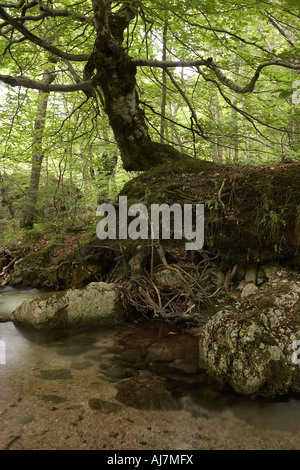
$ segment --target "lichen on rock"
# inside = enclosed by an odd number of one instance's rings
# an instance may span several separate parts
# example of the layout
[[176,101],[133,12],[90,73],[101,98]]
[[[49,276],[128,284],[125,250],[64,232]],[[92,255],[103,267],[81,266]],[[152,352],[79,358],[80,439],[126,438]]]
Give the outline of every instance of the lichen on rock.
[[291,392],[300,392],[300,365],[293,362],[293,342],[300,339],[299,307],[300,291],[300,278],[298,274],[284,269],[278,269],[272,275],[269,282],[251,296],[237,301],[230,310],[226,309],[220,311],[213,316],[204,327],[200,338],[199,365],[213,381],[220,385],[232,387],[236,393],[247,396],[258,395],[268,397],[287,394]]
[[115,284],[109,284],[102,282],[94,282],[82,289],[71,289],[61,292],[46,294],[37,299],[25,300],[11,315],[11,320],[15,323],[30,326],[37,328],[56,328],[94,324],[109,326],[125,319],[125,310],[120,301]]

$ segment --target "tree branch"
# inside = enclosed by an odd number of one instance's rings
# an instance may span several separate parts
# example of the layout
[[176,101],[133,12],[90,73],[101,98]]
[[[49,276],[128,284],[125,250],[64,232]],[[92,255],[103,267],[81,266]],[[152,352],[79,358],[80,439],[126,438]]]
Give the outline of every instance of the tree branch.
[[217,28],[211,27],[211,25],[207,26],[196,23],[190,21],[185,18],[183,19],[174,9],[170,8],[168,9],[178,18],[179,18],[181,22],[182,20],[187,24],[192,27],[195,27],[203,30],[210,31],[216,35],[217,39],[219,37],[215,34],[217,33],[225,34],[230,36],[239,41],[247,45],[251,45],[263,51],[264,52],[269,52],[267,50],[255,42],[249,41],[230,31]]
[[242,87],[237,85],[231,80],[226,77],[217,66],[213,61],[209,67],[213,70],[220,81],[229,88],[237,93],[242,94],[248,93],[253,91],[255,87],[257,81],[260,75],[261,70],[266,67],[273,66],[279,66],[287,68],[296,70],[300,70],[300,64],[291,64],[277,60],[276,61],[268,62],[259,65],[256,70],[251,80],[246,86]]
[[179,67],[208,66],[212,63],[212,59],[210,58],[201,60],[187,61],[162,61],[158,60],[134,58],[132,61],[136,66],[145,66],[161,68],[172,68]]
[[12,26],[22,34],[25,38],[29,40],[35,44],[52,53],[63,59],[74,61],[86,61],[90,58],[90,54],[77,54],[67,53],[59,49],[51,44],[47,41],[43,40],[34,34],[30,31],[22,24],[21,24],[15,19],[8,14],[6,12],[1,6],[0,9],[0,17]]
[[189,61],[163,61],[148,59],[143,59],[135,58],[131,61],[137,66],[145,66],[161,68],[184,67],[194,67],[205,66],[213,70],[220,81],[229,88],[237,93],[243,94],[251,92],[254,90],[256,83],[260,75],[261,70],[266,67],[273,66],[278,66],[287,68],[295,70],[300,70],[300,64],[293,64],[284,62],[279,60],[275,60],[270,62],[263,63],[258,66],[253,76],[248,84],[242,87],[237,85],[231,80],[225,76],[221,70],[213,60],[212,58],[205,59],[201,60]]
[[45,92],[67,92],[80,91],[78,90],[85,91],[92,91],[93,87],[92,86],[92,81],[85,81],[73,84],[68,85],[58,84],[46,84],[33,80],[23,77],[15,77],[7,75],[0,75],[0,81],[1,81],[14,87],[19,86],[32,89],[41,90]]
[[83,22],[87,22],[91,24],[95,24],[93,18],[90,18],[84,15],[77,14],[77,13],[73,11],[65,10],[53,9],[46,5],[43,1],[39,1],[39,7],[41,11],[46,13],[48,16],[55,17],[68,17],[70,16],[79,21]]
[[[43,12],[38,15],[28,15],[17,17],[16,16],[15,21],[21,22],[23,23],[26,21],[40,21],[44,19],[44,18],[53,17],[68,17],[72,16],[72,18],[82,23],[84,22],[93,25],[93,19],[88,17],[86,17],[83,15],[76,15],[75,13],[65,10],[54,10],[47,7],[46,11],[42,10],[42,11]],[[5,23],[1,24],[0,27],[6,26],[8,23],[6,20]]]
[[293,39],[290,38],[287,34],[284,29],[276,18],[271,15],[267,10],[266,12],[265,12],[268,17],[268,22],[272,24],[278,31],[286,40],[288,43],[294,47],[295,47],[295,43]]
[[178,84],[169,70],[166,70],[166,72],[170,79],[173,84],[184,99],[190,110],[193,118],[202,136],[203,136],[204,133],[198,120],[198,118],[193,106],[189,99],[185,93],[182,89]]
[[13,8],[18,9],[22,7],[24,5],[25,1],[26,0],[21,0],[19,4],[2,3],[0,5],[2,7],[9,8]]

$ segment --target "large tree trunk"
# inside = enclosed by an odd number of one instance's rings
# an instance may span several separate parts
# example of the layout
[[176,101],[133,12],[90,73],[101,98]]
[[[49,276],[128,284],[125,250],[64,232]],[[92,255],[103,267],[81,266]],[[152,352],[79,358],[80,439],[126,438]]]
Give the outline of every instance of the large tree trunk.
[[[30,182],[28,190],[26,202],[20,223],[20,228],[32,228],[34,223],[35,208],[38,196],[41,168],[44,155],[42,146],[43,140],[43,135],[47,112],[49,93],[39,91],[38,105],[34,129],[32,149],[32,164]],[[43,83],[47,84],[51,84],[55,77],[53,72],[49,70],[45,70],[43,76]]]
[[116,13],[112,13],[109,0],[93,0],[93,4],[97,37],[95,45],[95,51],[85,70],[85,77],[89,78],[96,68],[95,84],[99,86],[103,95],[104,106],[118,146],[121,154],[123,165],[126,170],[144,170],[169,160],[180,159],[185,156],[169,145],[153,142],[150,138],[144,116],[139,106],[138,96],[136,90],[136,68],[122,46],[124,31],[135,16],[134,10],[125,4]]

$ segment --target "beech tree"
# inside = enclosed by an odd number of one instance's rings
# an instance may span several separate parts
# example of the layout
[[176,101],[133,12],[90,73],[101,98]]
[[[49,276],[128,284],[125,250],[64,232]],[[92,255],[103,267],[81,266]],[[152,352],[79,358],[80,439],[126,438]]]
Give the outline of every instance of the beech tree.
[[[193,137],[208,139],[207,134],[199,118],[197,107],[180,83],[176,69],[189,68],[196,78],[197,86],[209,83],[214,87],[214,96],[218,94],[233,110],[235,118],[237,113],[257,130],[257,138],[260,139],[260,126],[266,126],[273,131],[288,132],[286,128],[270,123],[261,115],[237,104],[236,96],[250,95],[259,87],[260,94],[266,92],[266,83],[275,80],[279,70],[289,71],[291,77],[289,89],[300,69],[299,54],[299,32],[298,23],[300,15],[298,0],[275,1],[258,1],[194,0],[178,2],[174,0],[129,0],[121,1],[103,0],[63,1],[22,0],[18,3],[8,2],[0,3],[0,16],[3,21],[0,25],[2,63],[0,80],[8,85],[35,89],[45,93],[83,93],[86,101],[97,101],[107,115],[122,159],[124,168],[128,170],[145,170],[166,161],[173,161],[189,157],[165,142],[163,138],[154,141],[149,131],[149,121],[138,90],[137,73],[138,68],[151,71],[164,70],[163,83],[166,90],[167,84],[180,95],[190,113],[190,130]],[[43,80],[43,70],[50,69],[55,62],[56,80]],[[38,33],[46,21],[47,33],[43,36]],[[135,43],[138,37],[141,45],[136,55]],[[162,61],[158,56],[163,43],[164,52]],[[161,110],[165,120],[165,106],[162,102]],[[148,104],[147,111],[158,112]],[[175,40],[177,45],[176,50],[171,46]]]
[[[44,157],[43,150],[43,135],[47,113],[48,99],[49,93],[39,89],[39,97],[37,111],[34,126],[34,130],[32,150],[33,151],[30,183],[28,191],[26,204],[24,209],[20,226],[22,228],[32,228],[34,223],[34,215],[35,207],[38,197],[38,193],[42,162]],[[43,83],[48,84],[54,80],[55,74],[49,70],[45,70],[43,78]]]

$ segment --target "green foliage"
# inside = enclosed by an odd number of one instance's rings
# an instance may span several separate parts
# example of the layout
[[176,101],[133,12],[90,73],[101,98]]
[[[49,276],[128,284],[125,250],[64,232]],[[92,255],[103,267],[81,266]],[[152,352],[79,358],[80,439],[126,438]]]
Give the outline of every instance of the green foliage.
[[[137,14],[125,31],[123,46],[130,57],[161,60],[163,31],[167,24],[166,44],[168,60],[193,60],[211,57],[225,76],[240,88],[249,83],[258,65],[268,62],[275,64],[262,69],[253,93],[240,94],[227,87],[210,67],[197,67],[169,69],[174,80],[160,68],[137,67],[137,87],[142,111],[145,115],[153,140],[160,140],[161,112],[163,80],[166,79],[165,140],[187,154],[206,160],[229,163],[253,164],[276,163],[286,157],[299,160],[300,107],[292,103],[292,84],[299,76],[296,69],[275,65],[278,61],[296,65],[299,61],[299,36],[298,32],[299,0],[285,0],[278,2],[239,0],[232,2],[225,0],[144,0],[140,2],[129,2]],[[44,158],[35,221],[38,226],[48,221],[59,226],[70,227],[85,223],[95,212],[98,202],[115,201],[122,186],[134,176],[122,170],[117,147],[99,94],[88,99],[81,91],[71,93],[50,93],[42,145]],[[33,136],[39,98],[39,91],[0,84],[0,117],[1,133],[0,148],[2,185],[15,212],[14,220],[7,204],[3,202],[0,207],[0,213],[11,235],[24,207],[28,190],[31,164],[34,151]],[[54,83],[74,84],[72,69],[82,78],[86,62],[77,60],[70,64],[28,40],[23,41],[21,32],[14,30],[11,37],[17,42],[10,44],[5,35],[0,36],[1,73],[13,76],[22,76],[41,82],[45,69],[55,72],[56,76]],[[53,8],[73,12],[65,17],[58,16],[25,23],[29,30],[65,51],[84,54],[93,52],[96,34],[92,21],[84,21],[76,15],[92,19],[90,0],[78,3],[68,0],[55,2]],[[271,230],[284,220],[282,216],[267,209],[261,224]],[[35,4],[27,12],[33,17],[41,14],[40,4]],[[219,201],[212,200],[207,202],[209,210],[218,210]],[[117,12],[121,4],[126,2],[111,2],[113,11]],[[9,14],[19,16],[22,12],[9,9]],[[271,23],[274,17],[284,34]],[[163,201],[164,190],[159,198]]]
[[211,199],[207,201],[206,200],[206,204],[210,211],[214,210],[215,211],[217,210],[219,206],[219,202],[215,199]]

